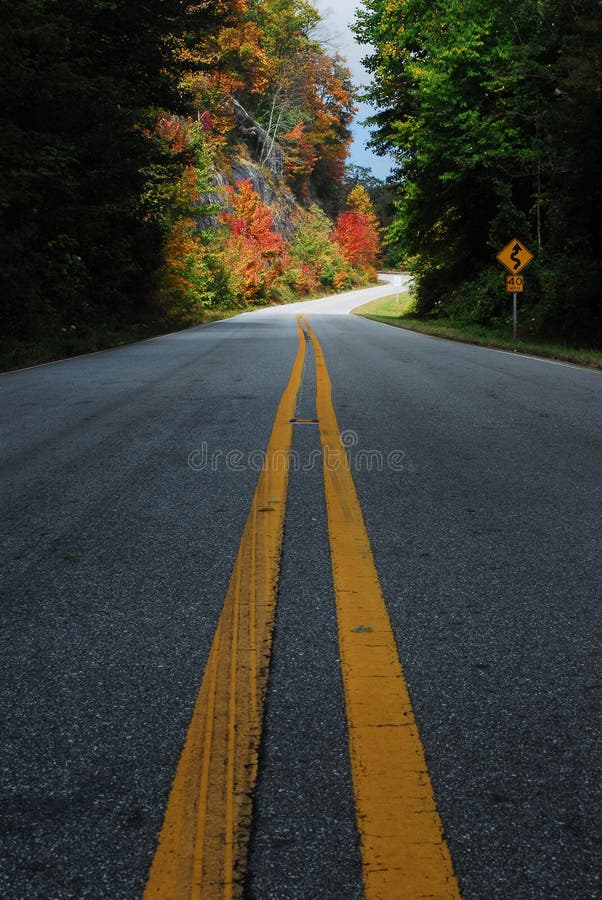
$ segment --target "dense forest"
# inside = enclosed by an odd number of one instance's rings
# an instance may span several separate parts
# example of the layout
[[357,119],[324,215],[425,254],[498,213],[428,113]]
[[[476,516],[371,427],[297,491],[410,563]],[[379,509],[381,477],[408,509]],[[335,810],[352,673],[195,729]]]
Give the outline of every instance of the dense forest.
[[[326,51],[315,35],[320,16],[308,0],[217,0],[189,3],[178,0],[20,0],[1,0],[2,104],[0,198],[0,321],[4,339],[12,343],[96,330],[163,314],[190,322],[201,309],[278,301],[325,288],[341,289],[374,278],[379,249],[377,223],[365,188],[346,179],[345,168],[354,111],[354,92],[344,60]],[[272,213],[246,178],[229,183],[222,176],[241,147],[241,121],[261,136],[256,155],[268,178],[280,179],[296,196],[287,233],[277,230]]]
[[503,322],[508,314],[501,267],[495,261],[496,252],[516,237],[536,255],[526,272],[523,320],[532,334],[602,345],[602,4],[597,0],[508,0],[503,4],[480,0],[364,0],[354,28],[360,42],[368,45],[365,63],[373,79],[366,95],[378,109],[372,120],[374,145],[379,152],[392,152],[397,164],[392,180],[397,208],[387,238],[390,261],[407,265],[415,275],[418,314],[425,317],[447,317],[492,325]]
[[[375,108],[372,143],[378,152],[391,154],[397,167],[385,186],[360,167],[346,165],[357,95],[344,60],[318,40],[320,17],[310,0],[151,0],[116,3],[111,0],[0,0],[2,119],[0,130],[0,332],[4,345],[16,347],[59,337],[62,349],[73,335],[71,352],[91,347],[102,330],[145,321],[195,322],[204,310],[292,300],[297,296],[352,287],[375,277],[383,223],[388,264],[410,269],[415,279],[418,315],[495,325],[508,321],[509,309],[496,252],[515,236],[535,253],[527,273],[521,318],[523,332],[598,345],[602,342],[601,280],[602,270],[602,11],[600,0],[509,0],[503,5],[475,0],[363,0],[354,26],[372,79],[364,93]],[[250,180],[231,177],[232,159],[254,141],[255,164],[290,193],[284,225]]]

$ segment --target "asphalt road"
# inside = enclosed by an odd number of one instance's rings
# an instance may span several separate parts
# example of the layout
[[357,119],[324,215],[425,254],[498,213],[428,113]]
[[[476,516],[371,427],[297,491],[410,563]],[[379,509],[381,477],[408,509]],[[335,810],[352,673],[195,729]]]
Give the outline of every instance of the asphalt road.
[[[599,651],[602,379],[596,371],[428,338],[345,314],[390,287],[367,292],[258,312],[124,348],[0,376],[2,508],[0,896],[8,898],[137,898],[143,892],[172,782],[280,397],[288,380],[297,344],[296,313],[302,310],[325,350],[335,404],[461,893],[465,900],[582,900],[599,897],[600,761]],[[362,898],[362,861],[355,820],[317,429],[308,424],[295,429],[279,592],[246,884],[247,897],[304,900]],[[297,409],[298,418],[315,418],[315,365],[309,353]]]

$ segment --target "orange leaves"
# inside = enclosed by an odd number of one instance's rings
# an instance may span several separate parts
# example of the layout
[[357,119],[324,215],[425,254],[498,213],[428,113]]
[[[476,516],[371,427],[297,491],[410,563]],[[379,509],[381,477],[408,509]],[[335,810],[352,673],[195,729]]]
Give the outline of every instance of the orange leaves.
[[216,73],[227,74],[231,80],[230,92],[247,89],[250,93],[260,94],[267,89],[274,66],[274,61],[270,59],[261,47],[262,32],[254,22],[240,22],[234,27],[221,29],[214,44],[215,49],[209,61],[215,67]]
[[209,250],[203,243],[196,229],[194,219],[181,219],[173,227],[164,245],[164,264],[163,287],[170,299],[173,311],[184,318],[190,313],[194,313],[200,307],[210,305],[214,298],[212,275],[208,265]]
[[187,41],[180,42],[175,51],[182,71],[181,85],[188,91],[197,108],[210,107],[213,113],[227,95],[242,92],[261,94],[266,91],[274,71],[275,63],[262,47],[263,33],[256,23],[245,18],[246,4],[222,3],[212,10],[214,16],[221,12],[212,30],[189,35]]
[[292,181],[298,195],[305,203],[308,199],[309,195],[310,177],[314,169],[315,164],[318,158],[311,137],[307,133],[303,123],[299,122],[292,130],[283,136],[288,152],[286,158],[286,165]]
[[283,135],[283,138],[290,141],[298,143],[302,139],[304,128],[303,122],[300,122],[295,125],[291,131]]
[[235,292],[241,294],[247,302],[266,298],[269,288],[288,260],[285,241],[275,230],[272,214],[255,191],[250,180],[246,179],[237,182],[236,189],[230,186],[225,187],[230,209],[221,215],[229,230],[224,247],[227,263],[233,277]]
[[332,57],[315,46],[308,52],[295,58],[293,70],[289,74],[286,89],[292,107],[296,109],[301,121],[284,137],[288,142],[288,167],[296,190],[302,200],[307,201],[310,177],[324,184],[341,181],[344,171],[344,164],[351,139],[350,125],[354,112],[354,103],[348,70],[336,56]]
[[358,266],[362,268],[374,268],[380,252],[380,242],[378,232],[365,214],[350,210],[339,215],[334,233],[335,238],[342,250],[345,256],[353,266]]
[[348,209],[339,215],[337,219],[334,235],[346,258],[353,266],[370,271],[374,270],[381,251],[380,237],[378,229],[377,218],[368,194],[364,187],[358,184],[352,190],[348,196],[347,203]]
[[341,180],[343,173],[343,168],[351,139],[351,133],[349,129],[355,110],[349,71],[338,56],[332,57],[322,51],[313,55],[312,61],[312,71],[314,82],[314,108],[312,112],[312,134],[315,146],[319,156],[324,162],[324,166],[335,180]]
[[180,220],[173,228],[164,245],[164,254],[168,272],[167,278],[171,289],[179,293],[184,291],[191,285],[186,272],[186,262],[196,248],[196,242],[194,236],[194,223],[190,220]]
[[287,159],[287,166],[292,173],[299,174],[311,174],[318,157],[315,151],[311,137],[307,132],[305,125],[300,121],[291,131],[283,135],[283,139],[289,142],[289,155]]
[[251,181],[247,178],[237,182],[236,188],[229,185],[225,187],[228,201],[231,209],[222,214],[223,221],[230,227],[231,231],[245,236],[256,244],[258,251],[264,255],[278,254],[283,248],[284,244],[283,238],[275,231],[272,213],[256,192]]

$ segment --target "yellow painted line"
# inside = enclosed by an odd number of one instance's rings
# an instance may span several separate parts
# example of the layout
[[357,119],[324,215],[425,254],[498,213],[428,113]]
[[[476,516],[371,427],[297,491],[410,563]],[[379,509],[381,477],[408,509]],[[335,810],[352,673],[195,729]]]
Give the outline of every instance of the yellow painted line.
[[176,772],[144,897],[177,900],[241,897],[252,809],[252,793],[257,776],[259,742],[269,666],[283,532],[294,412],[302,377],[306,341],[298,320],[298,349],[290,379],[280,401],[266,453],[266,461],[257,484],[182,753]]
[[458,899],[460,894],[436,805],[423,750],[372,553],[371,546],[340,434],[331,394],[331,384],[323,351],[314,333],[305,322],[315,350],[317,387],[316,401],[324,463],[324,475],[328,525],[337,614],[357,823],[362,849],[364,887],[367,900],[415,900],[419,898]]

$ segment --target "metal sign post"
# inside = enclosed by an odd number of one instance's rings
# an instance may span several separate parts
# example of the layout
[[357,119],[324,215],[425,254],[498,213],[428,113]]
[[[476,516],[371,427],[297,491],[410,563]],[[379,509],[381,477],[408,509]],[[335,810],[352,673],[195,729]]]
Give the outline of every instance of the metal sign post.
[[513,296],[513,339],[517,340],[517,294],[518,292],[522,293],[524,288],[524,280],[523,276],[509,275],[506,278],[506,288],[507,292],[512,292]]
[[513,291],[513,340],[516,341],[517,337],[517,293]]

